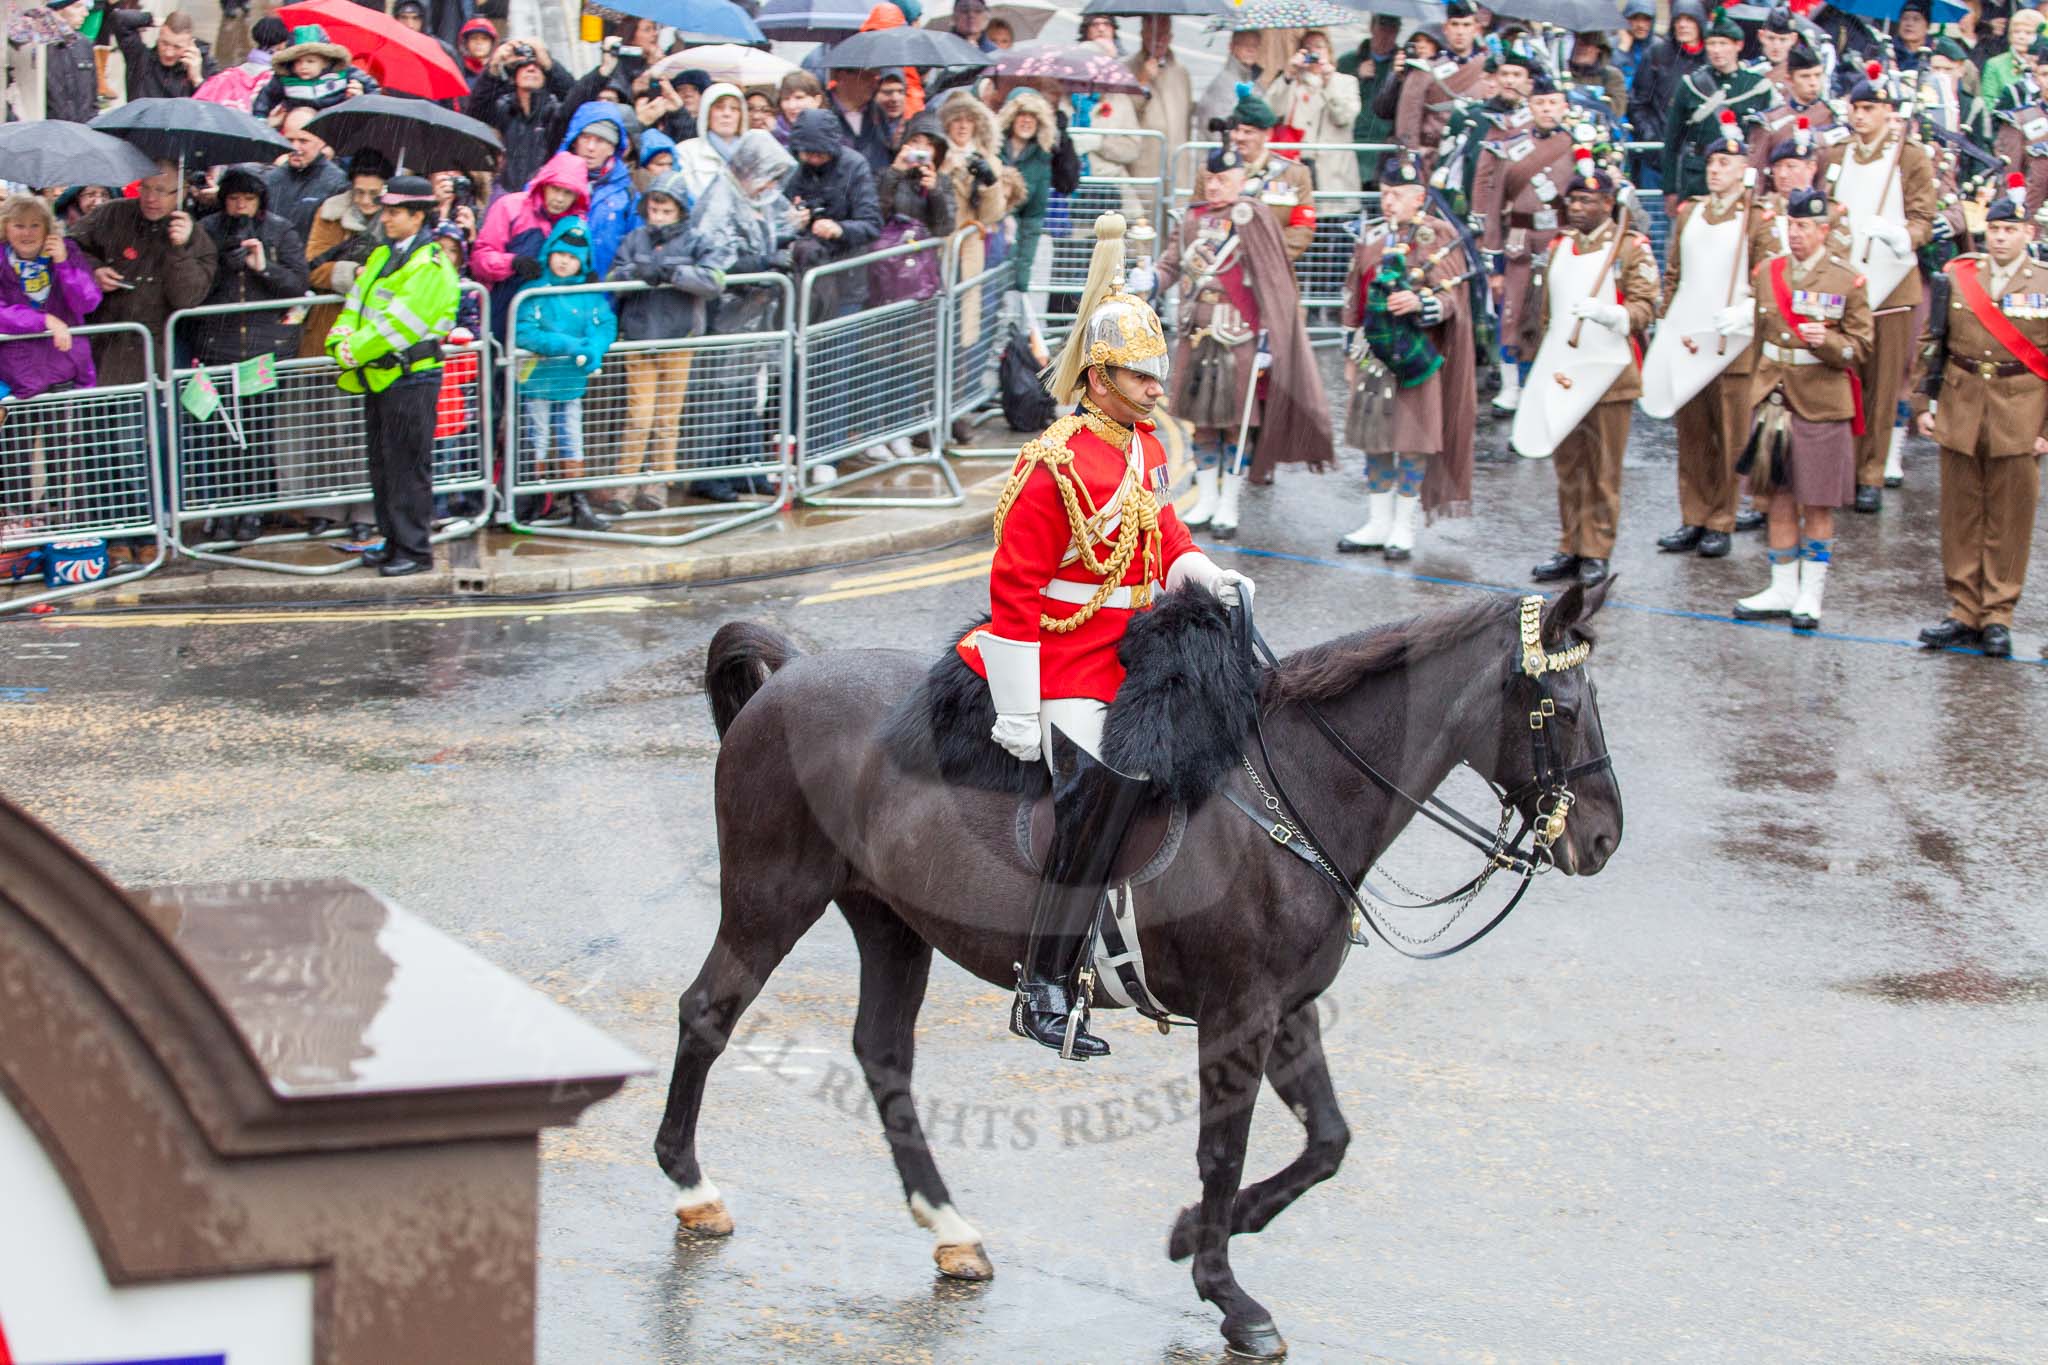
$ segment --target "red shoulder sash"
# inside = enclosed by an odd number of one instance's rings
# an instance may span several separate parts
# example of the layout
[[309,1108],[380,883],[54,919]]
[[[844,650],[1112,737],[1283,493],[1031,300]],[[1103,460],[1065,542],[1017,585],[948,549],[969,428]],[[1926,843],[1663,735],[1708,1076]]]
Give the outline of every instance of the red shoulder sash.
[[[1814,320],[1794,311],[1787,276],[1789,256],[1781,255],[1770,261],[1768,268],[1774,303],[1787,326],[1796,333],[1799,327]],[[1863,388],[1859,372],[1852,368],[1845,371],[1850,386],[1855,412],[1851,423],[1852,434],[1860,437],[1866,433]]]
[[2038,379],[2048,382],[2048,356],[2032,344],[2002,312],[1984,289],[1978,277],[1978,261],[1968,259],[1955,261],[1951,274],[1962,300],[1986,330]]

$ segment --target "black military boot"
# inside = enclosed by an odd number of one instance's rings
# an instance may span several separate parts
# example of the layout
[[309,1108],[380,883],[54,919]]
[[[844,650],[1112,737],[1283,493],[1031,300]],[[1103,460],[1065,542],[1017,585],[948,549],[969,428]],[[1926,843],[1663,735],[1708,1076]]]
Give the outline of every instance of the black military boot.
[[1965,648],[1977,645],[1980,641],[1980,635],[1978,630],[1949,616],[1934,626],[1923,629],[1918,633],[1919,642],[1924,646],[1936,649]]
[[1541,582],[1559,580],[1574,577],[1579,573],[1580,557],[1562,552],[1557,552],[1531,569],[1530,576],[1533,580]]
[[1659,537],[1657,543],[1660,551],[1677,553],[1692,552],[1700,543],[1702,538],[1706,532],[1703,526],[1686,524],[1671,532]]
[[1109,1054],[1108,1044],[1086,1032],[1087,999],[1078,982],[1116,855],[1150,785],[1146,780],[1125,775],[1085,752],[1055,728],[1052,733],[1055,826],[1035,897],[1027,958],[1016,968],[1018,985],[1010,1025],[1012,1032],[1058,1050],[1067,1058],[1085,1059]]

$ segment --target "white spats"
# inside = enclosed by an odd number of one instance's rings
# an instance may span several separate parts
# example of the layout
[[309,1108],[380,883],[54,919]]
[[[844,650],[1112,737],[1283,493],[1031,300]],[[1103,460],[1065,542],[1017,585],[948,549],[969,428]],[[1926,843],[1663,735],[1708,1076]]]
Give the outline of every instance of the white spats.
[[728,1236],[735,1230],[733,1220],[723,1204],[721,1195],[714,1185],[702,1180],[699,1184],[679,1192],[675,1205],[675,1215],[681,1228],[691,1233],[708,1236]]
[[993,1277],[993,1267],[982,1247],[981,1234],[949,1204],[934,1207],[922,1194],[912,1194],[907,1203],[916,1223],[932,1232],[935,1240],[934,1261],[940,1272],[950,1278],[966,1280],[986,1280]]

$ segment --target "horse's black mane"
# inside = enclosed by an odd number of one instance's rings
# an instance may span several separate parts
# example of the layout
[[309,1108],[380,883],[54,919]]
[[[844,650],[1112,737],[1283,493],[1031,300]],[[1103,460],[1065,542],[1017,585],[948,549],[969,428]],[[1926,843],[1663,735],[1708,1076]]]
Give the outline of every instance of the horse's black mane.
[[1513,619],[1516,597],[1489,593],[1473,604],[1439,610],[1337,638],[1290,654],[1262,678],[1261,701],[1268,706],[1301,701],[1315,702],[1332,701],[1350,692],[1366,677],[1412,665],[1459,646]]

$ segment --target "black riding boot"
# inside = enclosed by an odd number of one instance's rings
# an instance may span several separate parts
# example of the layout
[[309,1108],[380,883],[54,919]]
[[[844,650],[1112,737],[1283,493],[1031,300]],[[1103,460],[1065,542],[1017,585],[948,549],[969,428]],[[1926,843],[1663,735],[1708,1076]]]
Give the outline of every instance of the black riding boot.
[[1129,777],[1093,757],[1056,729],[1052,730],[1055,826],[1035,897],[1027,960],[1017,966],[1018,988],[1011,1019],[1012,1032],[1079,1059],[1108,1055],[1108,1044],[1084,1031],[1087,1001],[1076,980],[1086,958],[1113,863],[1149,785],[1145,779]]

